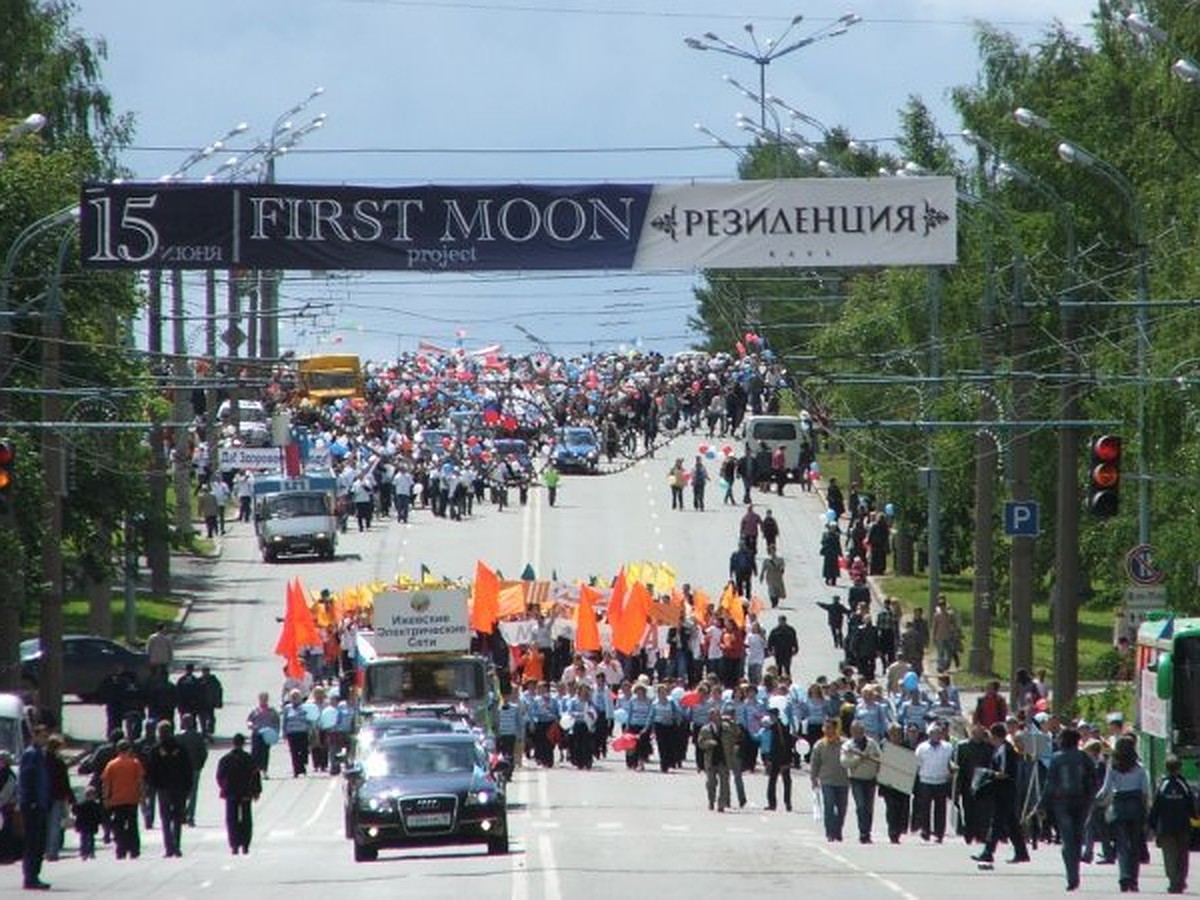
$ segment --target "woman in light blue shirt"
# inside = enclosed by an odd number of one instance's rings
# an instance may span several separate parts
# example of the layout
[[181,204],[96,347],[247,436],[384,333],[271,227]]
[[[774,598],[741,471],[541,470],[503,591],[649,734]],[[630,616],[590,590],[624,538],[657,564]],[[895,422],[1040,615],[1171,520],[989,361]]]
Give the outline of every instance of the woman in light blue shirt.
[[1116,742],[1111,763],[1107,770],[1104,782],[1097,796],[1097,802],[1106,809],[1106,819],[1110,824],[1116,840],[1119,883],[1121,892],[1137,892],[1139,871],[1144,846],[1146,817],[1152,798],[1150,779],[1138,760],[1135,739],[1130,735],[1122,735]]

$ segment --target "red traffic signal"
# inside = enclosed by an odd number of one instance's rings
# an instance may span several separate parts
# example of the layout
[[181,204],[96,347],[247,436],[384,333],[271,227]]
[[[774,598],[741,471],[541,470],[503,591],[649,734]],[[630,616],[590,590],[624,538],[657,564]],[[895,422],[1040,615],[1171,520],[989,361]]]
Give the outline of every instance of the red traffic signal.
[[1121,473],[1122,442],[1120,437],[1112,435],[1104,435],[1094,439],[1091,443],[1091,463],[1089,471],[1089,508],[1094,515],[1100,518],[1109,518],[1117,515],[1119,508],[1119,492]]

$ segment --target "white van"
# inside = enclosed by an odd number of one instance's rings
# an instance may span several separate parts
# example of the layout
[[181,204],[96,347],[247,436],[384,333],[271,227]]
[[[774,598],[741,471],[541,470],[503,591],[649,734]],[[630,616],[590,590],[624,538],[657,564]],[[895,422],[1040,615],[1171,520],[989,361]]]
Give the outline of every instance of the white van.
[[7,750],[12,756],[14,764],[18,764],[22,753],[30,740],[29,724],[24,700],[17,694],[0,694],[0,750]]
[[813,446],[812,424],[809,416],[750,415],[745,420],[745,443],[753,455],[757,452],[763,442],[774,452],[781,444],[785,450],[786,468],[798,477],[802,473],[798,472],[801,444],[807,442],[811,450]]

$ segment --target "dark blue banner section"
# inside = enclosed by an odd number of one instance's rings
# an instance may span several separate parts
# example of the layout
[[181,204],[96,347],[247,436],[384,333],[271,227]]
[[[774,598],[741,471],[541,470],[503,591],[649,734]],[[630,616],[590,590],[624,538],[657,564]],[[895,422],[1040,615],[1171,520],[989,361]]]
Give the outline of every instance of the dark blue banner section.
[[84,187],[81,205],[83,266],[98,269],[217,269],[231,267],[314,270],[524,270],[631,269],[654,185],[487,186],[471,187],[428,186],[393,188],[260,184],[105,184]]

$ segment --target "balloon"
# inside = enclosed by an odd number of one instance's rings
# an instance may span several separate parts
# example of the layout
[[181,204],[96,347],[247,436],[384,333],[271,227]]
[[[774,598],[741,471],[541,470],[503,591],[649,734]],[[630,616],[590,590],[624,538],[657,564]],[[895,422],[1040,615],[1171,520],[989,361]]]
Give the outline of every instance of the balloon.
[[797,754],[802,757],[808,754],[810,749],[810,744],[806,739],[801,738],[794,744],[794,749]]
[[890,503],[885,504],[884,511],[885,515],[889,518],[894,517],[895,513],[895,508],[894,504],[889,502]]
[[442,447],[446,449],[450,448],[453,442],[452,438],[447,436],[442,438],[441,443]]
[[613,718],[615,723],[622,726],[627,724],[629,716],[628,711],[623,708],[619,708],[614,711]]
[[825,512],[826,521],[830,523],[836,522],[838,517],[836,511],[832,509],[830,509]]
[[721,452],[726,456],[731,456],[733,453],[733,449],[730,445],[726,445],[721,448]]
[[279,734],[277,730],[269,727],[258,728],[258,734],[265,745],[271,746],[279,742]]
[[559,726],[565,733],[569,733],[573,730],[575,723],[575,719],[573,715],[569,713],[563,713],[560,717],[559,722]]
[[330,730],[337,724],[338,712],[335,707],[330,706],[321,710],[318,722],[319,727],[324,730]]
[[706,454],[709,449],[708,444],[700,444],[698,447],[698,452],[701,454]]
[[685,708],[692,708],[700,703],[701,697],[698,691],[692,690],[683,693],[679,701],[681,706]]
[[705,457],[710,460],[714,460],[717,456],[716,451],[710,448],[705,454]]
[[612,746],[614,751],[619,752],[626,752],[631,751],[637,746],[638,740],[637,735],[631,732],[620,735],[614,739]]
[[912,691],[917,689],[919,685],[919,677],[916,672],[911,671],[906,673],[902,681],[903,688],[908,691]]
[[680,686],[676,686],[669,694],[670,699],[678,703],[682,700],[685,692],[684,688]]
[[302,708],[308,721],[314,725],[319,719],[320,711],[314,702],[303,703]]

